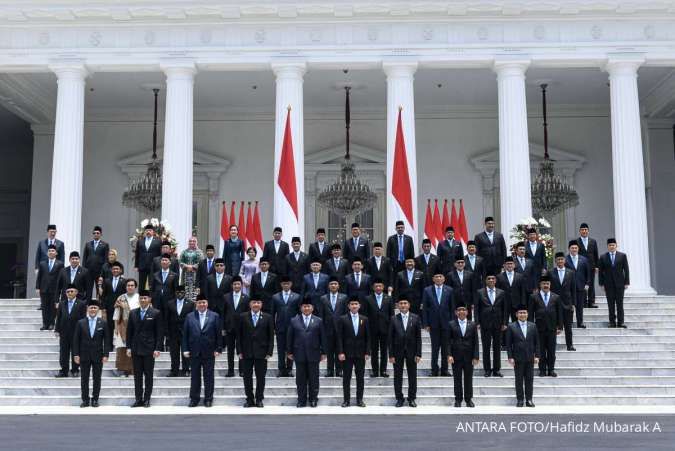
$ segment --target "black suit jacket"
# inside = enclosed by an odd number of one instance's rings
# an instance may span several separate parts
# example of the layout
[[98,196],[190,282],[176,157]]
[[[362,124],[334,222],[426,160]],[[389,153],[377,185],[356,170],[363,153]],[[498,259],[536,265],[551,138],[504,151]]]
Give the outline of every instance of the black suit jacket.
[[101,296],[104,308],[109,312],[113,311],[115,302],[119,296],[126,293],[126,280],[123,276],[119,276],[117,285],[113,290],[112,278],[107,278],[103,280],[101,290]]
[[413,313],[408,313],[408,322],[405,331],[400,313],[391,318],[389,326],[388,337],[389,356],[399,360],[408,357],[422,357],[422,343],[421,332],[422,326],[419,316]]
[[433,282],[432,278],[434,274],[438,271],[442,271],[441,266],[442,268],[441,262],[438,256],[431,254],[429,256],[429,263],[427,264],[426,260],[423,253],[415,258],[415,265],[416,269],[420,270],[424,275],[424,287],[431,285]]
[[191,314],[187,315],[184,324],[184,332],[182,338],[182,345],[184,352],[190,352],[191,356],[200,356],[206,359],[214,357],[214,353],[221,353],[223,345],[222,334],[222,318],[215,312],[207,310],[203,329],[200,324],[200,316],[198,311],[194,310]]
[[349,263],[347,259],[341,258],[338,266],[336,267],[334,258],[331,257],[326,263],[327,273],[330,276],[335,276],[338,280],[340,284],[339,290],[344,293],[346,292],[345,278],[350,269]]
[[275,332],[285,334],[292,318],[300,313],[300,303],[301,299],[299,294],[291,291],[288,296],[288,301],[284,303],[282,291],[273,295],[272,300],[272,314],[274,321]]
[[225,304],[225,316],[223,319],[225,331],[229,334],[236,334],[238,325],[238,321],[242,313],[249,311],[249,296],[240,291],[240,297],[236,309],[234,305],[234,296],[233,292],[229,292],[224,296]]
[[378,334],[376,335],[387,336],[389,329],[389,323],[394,313],[394,303],[391,297],[383,293],[380,307],[378,307],[375,293],[371,294],[365,298],[367,309],[367,316],[369,320],[372,335]]
[[539,343],[536,324],[527,321],[527,334],[525,338],[518,321],[509,324],[506,331],[506,346],[508,358],[513,359],[519,363],[531,363],[540,356]]
[[447,330],[448,326],[454,315],[453,300],[453,290],[450,286],[442,285],[442,292],[440,302],[437,296],[435,284],[424,289],[423,300],[422,320],[424,328],[429,327],[433,329],[439,328],[443,330]]
[[355,335],[350,313],[347,313],[338,319],[336,324],[337,340],[337,353],[340,354],[344,353],[347,358],[363,358],[370,353],[371,340],[369,322],[367,317],[359,314],[359,321],[358,334]]
[[372,291],[371,280],[370,276],[362,271],[360,275],[359,285],[356,284],[354,273],[350,273],[345,279],[346,289],[346,293],[349,299],[353,297],[358,297],[360,301],[363,310],[366,298]]
[[539,332],[553,333],[563,328],[562,311],[562,303],[558,295],[551,291],[549,294],[549,299],[548,306],[546,306],[540,293],[532,294],[530,298],[530,315],[536,325]]
[[563,310],[572,310],[576,304],[576,295],[577,289],[574,271],[566,267],[562,285],[560,282],[557,266],[548,272],[548,274],[551,279],[551,291],[559,296]]
[[167,302],[175,297],[175,293],[176,289],[179,284],[179,275],[170,270],[164,282],[162,281],[162,272],[160,271],[154,274],[151,283],[151,293],[153,305],[154,307],[164,311]]
[[310,262],[317,259],[321,262],[322,266],[322,272],[327,274],[327,270],[325,264],[327,260],[331,257],[330,250],[330,244],[324,240],[323,247],[323,251],[320,250],[318,242],[315,242],[310,245],[308,250]]
[[485,231],[475,235],[474,240],[477,247],[477,254],[483,258],[486,267],[486,271],[497,272],[503,266],[504,260],[507,255],[506,243],[502,234],[495,231],[493,233],[493,242],[491,243]]
[[475,283],[478,288],[481,288],[485,286],[485,276],[486,278],[485,266],[483,258],[477,255],[475,257],[474,264],[472,265],[468,254],[464,257],[465,263],[465,269],[471,271],[474,275]]
[[468,363],[475,359],[479,359],[479,347],[478,330],[475,323],[467,319],[464,336],[462,336],[460,326],[458,320],[451,321],[449,327],[449,332],[446,336],[446,351],[447,355],[452,356],[455,363]]
[[55,298],[58,292],[58,283],[61,271],[63,267],[63,263],[56,258],[51,271],[49,271],[49,261],[44,261],[39,264],[39,267],[36,282],[36,289],[39,289],[41,294],[45,295],[49,295]]
[[163,321],[159,310],[149,305],[143,320],[141,320],[140,307],[135,309],[130,312],[127,330],[127,348],[131,350],[132,354],[140,356],[147,356],[151,355],[156,351],[161,351],[163,340]]
[[150,272],[152,271],[153,259],[161,255],[161,241],[157,236],[153,236],[149,249],[146,250],[145,243],[145,238],[144,236],[137,240],[134,259],[134,266],[140,270],[138,271]]
[[259,314],[257,325],[253,327],[252,312],[240,313],[238,332],[238,339],[236,345],[238,354],[243,354],[243,359],[263,359],[273,354],[274,342],[274,327],[272,315],[261,311]]
[[[169,270],[176,273],[176,274],[180,274],[180,263],[176,257],[172,256],[170,260]],[[151,273],[154,274],[157,272],[161,271],[161,254],[160,256],[154,257],[153,260]],[[199,272],[196,276],[199,277]]]
[[326,333],[329,337],[335,336],[336,332],[336,326],[337,322],[341,316],[347,313],[347,296],[342,293],[337,293],[336,305],[335,310],[332,309],[332,305],[330,299],[330,293],[328,293],[320,298],[321,306],[321,310],[318,314],[323,320]]
[[69,315],[68,310],[68,303],[67,299],[62,299],[59,303],[57,310],[55,321],[55,326],[54,330],[63,338],[70,340],[75,330],[78,321],[86,316],[86,302],[76,298]]
[[[205,258],[199,262],[197,272],[197,277],[198,285],[202,293],[205,293],[206,289],[206,283],[208,276],[215,273],[215,255],[211,264],[210,272],[208,269],[207,259]],[[228,274],[226,269],[225,273]]]
[[510,286],[506,272],[500,273],[497,277],[497,282],[496,286],[504,291],[507,311],[510,313],[516,311],[519,306],[525,306],[529,309],[529,299],[525,280],[522,275],[517,273],[514,270],[513,284]]
[[627,257],[624,253],[617,251],[615,254],[615,262],[613,266],[609,252],[602,255],[599,261],[599,284],[605,288],[605,290],[623,290],[625,285],[629,285],[630,281],[629,274],[629,267]]
[[209,309],[218,313],[221,317],[221,319],[225,317],[226,313],[225,308],[225,295],[231,291],[232,277],[224,273],[219,287],[217,283],[217,274],[208,275],[205,285],[205,290],[204,295],[207,296]]
[[301,292],[294,288],[294,291],[299,292],[302,298],[309,297],[311,300],[315,310],[315,315],[319,310],[321,297],[328,292],[328,288],[329,276],[321,272],[318,274],[318,283],[316,288],[314,282],[314,275],[310,272],[304,276]]
[[310,315],[309,326],[305,328],[304,318],[302,314],[297,314],[291,321],[287,330],[286,344],[287,348],[287,353],[292,354],[295,362],[300,363],[309,362],[316,363],[320,362],[322,355],[326,354],[326,337],[321,318],[314,315]]
[[488,294],[488,289],[486,287],[478,290],[476,299],[475,318],[476,322],[484,330],[499,330],[504,325],[508,323],[508,314],[510,313],[506,307],[505,291],[495,287],[494,304],[491,303]]
[[286,256],[289,254],[290,250],[288,243],[282,240],[280,241],[279,250],[277,253],[274,245],[274,240],[269,240],[264,245],[262,258],[268,259],[270,265],[269,272],[276,274],[282,275],[287,273],[286,264]]
[[522,275],[525,280],[526,289],[530,294],[534,290],[539,288],[539,282],[541,274],[541,269],[537,270],[535,263],[531,258],[524,257],[525,266],[521,265],[519,257],[514,257],[514,271]]
[[460,281],[459,276],[455,269],[446,275],[446,283],[453,288],[453,312],[459,303],[464,303],[470,309],[474,304],[475,306],[478,287],[475,283],[475,277],[470,271],[466,270],[463,271],[463,281]]
[[260,271],[252,276],[250,290],[249,294],[251,299],[257,299],[263,302],[262,310],[267,313],[271,313],[273,309],[272,300],[273,295],[280,290],[277,275],[268,270],[266,281],[264,287],[262,284],[262,277]]
[[82,256],[82,265],[87,268],[91,275],[97,277],[100,275],[102,266],[107,260],[109,249],[109,244],[101,239],[95,250],[93,240],[85,243]]
[[584,246],[582,238],[578,236],[577,241],[579,249],[579,254],[587,258],[592,270],[598,267],[599,259],[599,253],[597,243],[595,239],[588,237],[588,247]]
[[526,252],[525,256],[533,260],[534,265],[535,269],[535,274],[538,276],[537,283],[542,273],[542,271],[547,269],[547,262],[545,252],[545,247],[543,243],[538,242],[537,244],[535,253],[533,254],[531,250],[529,240],[525,240],[525,246]]
[[575,283],[577,291],[583,291],[587,284],[590,288],[591,282],[592,268],[587,258],[579,254],[577,257],[577,267],[575,268],[571,255],[568,254],[565,261],[565,266],[573,271],[575,275]]
[[183,300],[183,306],[179,315],[177,308],[177,299],[172,299],[167,303],[165,319],[166,318],[165,330],[167,335],[171,340],[176,338],[181,339],[183,335],[185,320],[189,313],[195,310],[195,307],[193,303],[187,300]]
[[348,260],[351,268],[351,264],[356,257],[360,257],[365,264],[370,257],[370,244],[368,240],[362,235],[359,238],[358,248],[356,250],[354,247],[354,241],[353,237],[346,239],[343,244],[343,254],[344,258]]
[[373,279],[381,278],[384,282],[385,288],[394,286],[394,267],[392,261],[388,257],[382,256],[380,260],[380,267],[377,266],[376,258],[373,256],[368,261],[366,267],[366,271]]
[[101,362],[103,357],[109,357],[109,352],[108,343],[110,343],[110,333],[106,321],[100,318],[96,318],[96,323],[93,338],[90,334],[89,323],[89,319],[86,317],[77,322],[74,332],[72,350],[73,356],[79,356],[81,362]]
[[[88,301],[91,297],[91,293],[93,288],[92,281],[89,277],[88,270],[80,265],[77,270],[75,277],[72,283],[77,287],[78,291],[77,298]],[[69,265],[62,268],[59,277],[57,284],[57,288],[61,299],[65,299],[66,297],[65,291],[67,287],[71,282],[70,276],[71,267]]]
[[286,257],[286,274],[291,280],[293,284],[292,287],[293,291],[300,293],[303,291],[304,279],[305,274],[310,273],[310,260],[308,255],[301,251],[299,254],[299,258],[296,260],[294,252],[290,252]]
[[[35,269],[39,269],[40,263],[48,260],[48,247],[49,239],[45,239],[40,241],[39,242],[36,250],[35,261]],[[61,240],[55,239],[54,242],[57,251],[56,260],[65,261],[65,255],[64,244]]]
[[410,301],[411,305],[420,305],[423,291],[425,287],[424,282],[424,275],[420,270],[415,270],[413,274],[412,285],[408,281],[407,270],[404,269],[397,274],[394,289],[394,296],[397,301],[404,297]]
[[454,239],[451,245],[446,238],[445,240],[440,241],[437,247],[437,254],[440,260],[441,268],[444,274],[448,273],[454,269],[454,263],[456,259],[463,256],[463,248],[460,241]]
[[[399,243],[398,234],[395,234],[388,237],[386,248],[386,255],[392,265],[396,265],[398,261],[399,253]],[[415,255],[414,244],[412,237],[408,235],[403,235],[403,248],[404,260],[410,258],[414,258]]]

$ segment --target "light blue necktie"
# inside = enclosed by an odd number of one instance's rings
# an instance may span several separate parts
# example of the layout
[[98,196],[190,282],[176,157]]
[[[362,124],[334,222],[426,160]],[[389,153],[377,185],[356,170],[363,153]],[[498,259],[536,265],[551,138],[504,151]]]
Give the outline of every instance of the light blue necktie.
[[441,303],[442,289],[442,288],[437,286],[436,288],[437,300],[439,304]]
[[466,336],[465,335],[466,327],[466,322],[464,321],[460,321],[460,326],[462,337]]
[[93,338],[94,336],[95,331],[96,319],[94,318],[90,318],[89,321],[89,325],[90,337]]
[[614,266],[615,262],[615,255],[614,253],[610,253],[611,261],[612,266]]
[[404,236],[399,235],[399,246],[398,261],[402,263],[404,260],[403,238],[403,237]]
[[494,305],[494,291],[493,289],[489,289],[488,294],[489,292],[489,299],[492,305]]
[[167,274],[169,273],[163,271],[162,274],[162,279],[163,283],[165,283],[167,278]]
[[358,325],[359,319],[358,315],[354,316],[353,314],[352,316],[352,320],[354,332],[355,336],[358,335]]
[[376,299],[377,303],[379,309],[381,309],[382,299],[382,294],[378,295],[376,295]]
[[53,268],[53,260],[49,260],[49,271],[51,272]]
[[146,312],[146,310],[141,309],[140,314],[141,319],[143,322]]
[[253,326],[255,327],[257,326],[258,318],[258,314],[254,313],[253,316]]
[[546,293],[544,293],[544,297],[543,295],[545,305],[547,308],[548,304],[548,299],[549,301],[548,294]]
[[331,302],[332,310],[335,311],[336,309],[336,296],[337,295],[333,294],[331,296]]
[[69,300],[68,303],[68,312],[70,316],[74,303],[74,301]]

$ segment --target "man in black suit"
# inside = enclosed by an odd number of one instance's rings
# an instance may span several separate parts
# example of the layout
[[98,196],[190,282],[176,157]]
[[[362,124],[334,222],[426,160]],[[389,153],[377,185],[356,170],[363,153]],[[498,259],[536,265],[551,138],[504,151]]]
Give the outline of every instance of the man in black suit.
[[562,328],[562,303],[558,295],[550,291],[551,281],[549,275],[543,275],[540,279],[540,290],[537,294],[532,294],[530,302],[534,323],[536,324],[541,355],[539,363],[539,376],[542,377],[546,376],[557,377],[555,370],[556,350],[556,339]]
[[108,344],[109,349],[113,349],[112,337],[114,329],[114,323],[113,319],[116,300],[122,295],[126,293],[126,280],[122,275],[124,271],[123,265],[118,260],[110,264],[112,276],[103,280],[99,277],[99,291],[98,296],[101,303],[101,308],[105,311],[107,327],[110,332],[109,337],[110,341]]
[[[234,377],[234,359],[236,352],[236,346],[238,338],[238,325],[242,313],[248,311],[249,305],[249,298],[242,290],[243,284],[241,276],[237,275],[232,278],[232,291],[225,295],[225,317],[222,318],[225,330],[226,328],[225,339],[227,348],[228,360],[228,371],[225,377]],[[239,377],[243,377],[243,369],[241,361],[239,359],[238,366]]]
[[623,306],[624,292],[628,287],[630,283],[629,274],[629,267],[626,254],[618,251],[616,239],[610,237],[607,241],[608,252],[602,255],[599,260],[599,285],[604,289],[606,294],[609,314],[609,328],[615,327],[624,328],[628,327],[624,323],[624,311]]
[[562,324],[564,328],[566,347],[568,351],[576,351],[573,345],[572,325],[574,310],[576,303],[576,281],[574,271],[565,267],[565,255],[562,251],[555,254],[555,267],[550,270],[548,274],[551,281],[551,291],[560,297],[562,318]]
[[57,230],[55,224],[49,224],[47,227],[47,238],[43,240],[39,241],[36,251],[35,262],[35,270],[39,270],[40,263],[47,261],[48,257],[48,247],[51,245],[55,246],[57,252],[55,258],[61,262],[65,262],[65,252],[64,243],[60,240],[56,239],[56,234]]
[[322,270],[325,274],[329,274],[327,272],[326,261],[330,258],[331,254],[330,245],[325,241],[326,233],[325,228],[318,228],[316,232],[316,241],[310,245],[308,252],[310,261],[319,261],[322,266]]
[[306,407],[308,400],[311,407],[316,407],[318,402],[319,384],[319,362],[326,360],[326,337],[321,318],[313,315],[313,302],[308,296],[301,301],[301,314],[294,316],[289,325],[287,331],[286,345],[289,359],[295,362],[296,370],[296,384],[298,397],[297,408]]
[[446,275],[446,283],[453,288],[453,307],[462,304],[467,307],[468,315],[468,319],[471,320],[476,300],[478,287],[474,276],[471,272],[465,269],[465,262],[463,256],[458,256],[455,261],[455,268]]
[[361,311],[365,314],[367,307],[365,300],[367,296],[371,294],[371,279],[369,275],[363,272],[363,263],[360,257],[355,257],[351,265],[353,272],[347,275],[345,279],[346,289],[346,294],[350,300],[354,297],[358,297],[361,304]]
[[414,244],[412,237],[405,234],[405,226],[403,221],[399,220],[395,222],[396,234],[389,236],[387,241],[386,256],[392,266],[392,270],[397,273],[405,268],[405,260],[409,258],[414,258],[415,255]]
[[187,315],[184,324],[184,329],[182,338],[183,358],[190,358],[191,378],[189,407],[196,407],[200,399],[202,376],[203,371],[204,389],[204,406],[208,408],[212,406],[214,389],[215,358],[222,354],[222,320],[218,314],[208,309],[208,299],[201,293],[197,298],[196,305],[196,310]]
[[408,403],[410,407],[416,407],[417,375],[417,365],[422,357],[422,343],[421,332],[422,326],[418,315],[409,312],[410,304],[407,299],[399,299],[398,304],[399,313],[391,318],[388,334],[389,356],[389,361],[394,367],[394,389],[396,400],[396,407],[403,407],[404,401],[402,386],[404,364],[407,370],[408,382]]
[[223,258],[216,258],[214,261],[215,273],[207,276],[205,286],[204,294],[208,301],[208,308],[218,314],[222,321],[226,316],[225,295],[231,291],[232,281],[232,277],[225,272],[227,266]]
[[[110,349],[108,345],[111,341],[109,337],[110,332],[105,321],[97,316],[101,304],[95,300],[90,300],[87,309],[87,317],[79,320],[75,328],[72,347],[74,361],[81,366],[81,392],[82,402],[80,407],[98,407],[101,384],[102,367],[108,360]],[[89,380],[90,372],[93,372],[93,389],[90,404],[89,387]]]
[[308,255],[301,250],[301,241],[299,237],[292,237],[291,242],[292,250],[286,257],[286,272],[285,274],[289,276],[293,284],[294,289],[297,293],[301,293],[303,290],[304,277],[310,270],[310,261]]
[[66,299],[65,290],[68,285],[76,285],[78,293],[78,298],[85,301],[85,304],[91,298],[92,290],[91,281],[87,269],[80,265],[80,256],[78,251],[72,251],[69,256],[69,266],[62,268],[57,284],[57,289],[59,293],[59,299]]
[[109,249],[109,244],[102,240],[102,229],[99,225],[93,228],[93,239],[85,243],[83,250],[82,257],[83,266],[87,268],[91,287],[96,286],[103,265],[107,260]]
[[438,365],[439,352],[441,353],[440,362],[441,360],[440,376],[451,376],[448,372],[448,364],[443,344],[446,338],[450,321],[453,319],[453,288],[445,284],[445,277],[441,272],[440,267],[437,272],[433,277],[433,284],[425,288],[423,296],[422,322],[424,327],[430,335],[431,341],[431,376],[435,377],[439,375],[439,363]]
[[365,298],[367,316],[370,324],[371,340],[371,377],[389,377],[387,370],[387,360],[389,325],[390,321],[394,314],[394,303],[392,298],[384,293],[385,286],[383,279],[375,278],[372,283],[373,293]]
[[461,242],[455,239],[454,236],[455,232],[453,226],[448,226],[445,230],[445,239],[439,242],[437,248],[437,254],[440,260],[441,268],[445,275],[454,269],[454,263],[456,258],[463,256],[463,248]]
[[385,292],[391,296],[393,292],[394,281],[393,280],[394,272],[391,259],[383,255],[383,250],[382,243],[376,241],[373,245],[373,255],[368,262],[364,262],[366,267],[364,270],[370,275],[372,279],[382,279],[385,285]]
[[328,282],[330,278],[328,275],[321,272],[322,264],[320,260],[316,259],[310,263],[310,273],[304,275],[303,281],[300,292],[302,298],[309,297],[313,303],[315,312],[321,312],[320,298],[328,292]]
[[162,243],[160,239],[155,236],[154,228],[151,224],[147,224],[144,228],[144,237],[137,240],[134,257],[134,270],[138,272],[139,276],[139,289],[145,290],[149,289],[153,274],[152,269],[153,259],[162,255],[161,247]]
[[[262,300],[252,297],[249,303],[249,312],[241,313],[239,321],[237,345],[237,351],[243,370],[243,375],[246,400],[244,407],[264,407],[263,401],[268,359],[272,357],[274,345],[274,328],[273,319],[271,315],[261,310],[263,305]],[[256,387],[254,394],[253,387],[253,373],[255,369]]]
[[335,276],[339,281],[341,292],[345,293],[346,289],[345,279],[350,268],[348,260],[342,258],[342,249],[340,243],[336,243],[331,246],[332,259],[331,257],[326,263],[327,271],[326,271],[329,276]]
[[585,306],[589,308],[597,308],[595,301],[595,279],[596,275],[599,271],[599,252],[597,242],[595,239],[589,237],[589,227],[587,223],[581,223],[579,230],[579,237],[576,239],[579,246],[579,254],[587,258],[591,269],[591,278],[589,283],[589,287],[587,291],[587,298]]
[[470,271],[474,274],[475,282],[475,286],[479,288],[483,288],[485,281],[485,265],[482,257],[476,255],[477,248],[475,243],[472,239],[467,242],[467,253],[464,259],[466,269]]
[[341,317],[336,323],[338,359],[343,363],[343,400],[342,407],[350,407],[350,386],[353,368],[355,373],[357,390],[356,398],[358,407],[366,407],[363,401],[365,362],[369,357],[370,345],[370,329],[368,319],[365,315],[359,314],[360,302],[358,296],[349,300],[348,306],[349,312]]
[[272,273],[279,275],[287,274],[286,259],[290,251],[288,243],[282,240],[282,231],[281,227],[275,227],[273,231],[273,240],[268,241],[264,244],[263,253],[261,260],[267,260],[270,266],[269,269]]
[[260,271],[252,276],[249,294],[251,299],[256,299],[262,301],[262,310],[266,313],[271,314],[273,307],[272,297],[279,289],[277,274],[270,271],[270,261],[263,257],[262,257],[259,262]]
[[36,283],[36,290],[41,302],[40,301],[42,316],[42,326],[40,330],[53,330],[54,325],[55,305],[58,301],[58,280],[63,267],[63,263],[57,259],[57,250],[56,246],[51,244],[47,252],[48,257],[46,261],[40,262],[37,274]]
[[326,335],[327,370],[326,377],[342,377],[342,363],[338,360],[337,345],[337,336],[336,325],[340,317],[347,313],[347,296],[339,291],[339,282],[338,278],[334,276],[330,276],[328,286],[328,293],[320,298],[321,308],[320,313],[323,323]]
[[150,402],[153,386],[153,382],[155,359],[159,358],[163,340],[162,318],[160,311],[152,306],[150,294],[147,290],[139,290],[139,299],[140,307],[131,311],[127,328],[127,356],[132,358],[135,392],[135,402],[131,407],[150,407]]
[[484,260],[486,274],[497,274],[502,266],[507,253],[506,244],[503,235],[495,230],[495,222],[493,217],[486,217],[484,222],[485,226],[485,230],[475,236],[474,241],[477,247],[477,255],[481,256]]
[[457,304],[455,312],[457,319],[450,322],[448,333],[445,345],[448,357],[447,356],[448,363],[452,365],[452,370],[454,377],[454,392],[455,400],[454,407],[460,407],[463,399],[467,407],[474,407],[473,399],[473,368],[479,364],[479,348],[478,329],[475,323],[467,319],[468,310],[464,304]]
[[151,282],[151,290],[153,307],[165,313],[166,305],[169,300],[175,298],[175,290],[179,283],[179,274],[170,270],[170,264],[171,258],[169,254],[164,254],[161,258],[161,269],[153,275]]
[[522,305],[528,306],[529,296],[526,287],[526,282],[523,276],[514,271],[514,261],[513,257],[509,256],[505,258],[504,267],[504,271],[497,276],[497,282],[496,286],[505,292],[505,305],[507,312],[511,317],[512,322],[516,320],[517,308]]
[[521,304],[516,307],[517,315],[517,321],[513,322],[508,326],[506,336],[506,346],[509,364],[514,367],[517,402],[517,407],[523,407],[523,400],[526,399],[527,407],[535,407],[533,401],[533,385],[534,365],[539,363],[539,359],[540,353],[537,329],[534,323],[527,321],[528,317],[528,310],[526,304]]
[[583,321],[583,312],[587,297],[587,292],[590,288],[591,281],[593,280],[591,276],[594,272],[587,258],[579,254],[579,246],[577,240],[571,240],[568,245],[569,254],[566,258],[565,263],[566,267],[573,270],[575,275],[576,297],[576,302],[575,309],[577,324],[577,328],[586,328]]
[[212,244],[208,244],[205,248],[205,258],[199,262],[197,272],[197,282],[201,293],[205,293],[206,289],[205,287],[206,285],[207,277],[212,274],[215,274],[215,248]]
[[397,300],[405,297],[411,304],[411,311],[419,315],[422,299],[422,295],[424,288],[424,274],[420,271],[415,269],[415,261],[412,257],[405,260],[405,269],[401,271],[396,275],[394,289],[394,298]]
[[522,241],[515,244],[516,254],[514,257],[514,268],[515,272],[522,275],[525,280],[526,291],[528,295],[537,292],[539,286],[538,282],[541,274],[535,267],[535,262],[526,256],[526,244]]
[[368,261],[370,257],[370,245],[368,239],[364,237],[361,233],[360,225],[357,223],[352,223],[351,229],[352,237],[344,241],[343,246],[344,257],[348,260],[351,265],[356,257],[360,258],[362,262]]
[[[508,324],[508,314],[506,306],[506,297],[504,291],[496,287],[496,276],[490,275],[486,277],[486,287],[478,290],[475,313],[475,319],[480,329],[481,339],[483,351],[483,358],[484,376],[489,378],[492,374],[496,377],[504,377],[500,372],[501,364],[501,355],[502,335],[506,329],[506,324]],[[489,357],[492,349],[492,359]]]
[[165,329],[167,336],[167,340],[170,352],[171,364],[171,368],[168,377],[177,377],[180,375],[187,376],[190,372],[190,366],[188,358],[184,356],[182,358],[181,347],[183,342],[185,318],[194,310],[195,304],[190,301],[185,299],[185,286],[179,285],[176,289],[176,297],[168,302],[165,316],[166,320]]
[[68,377],[69,365],[71,368],[71,376],[76,377],[79,373],[79,364],[71,358],[73,338],[78,321],[82,319],[86,314],[86,302],[77,298],[78,290],[74,284],[69,284],[65,289],[65,298],[60,301],[57,309],[54,332],[59,337],[60,363],[61,370],[54,377]]
[[548,271],[546,253],[544,244],[538,241],[538,234],[536,228],[529,228],[527,231],[527,241],[525,244],[525,256],[533,261],[534,265],[535,286],[538,286],[538,282],[540,277]]
[[[161,245],[161,254],[153,258],[152,265],[152,270],[149,276],[150,277],[156,273],[161,270],[161,262],[162,256],[166,254],[170,255],[170,262],[169,269],[175,273],[180,275],[180,263],[174,254],[174,252],[170,242],[168,241],[163,241]],[[150,279],[147,283],[151,284]]]
[[422,242],[422,253],[415,258],[415,267],[423,273],[423,284],[425,288],[433,284],[433,276],[438,272],[442,272],[441,263],[438,256],[431,254],[431,240],[425,238]]
[[290,326],[291,319],[300,313],[300,306],[301,298],[298,293],[291,291],[293,285],[290,277],[285,275],[281,277],[281,291],[273,295],[272,300],[272,313],[274,320],[274,324],[277,344],[278,358],[278,373],[277,377],[292,377],[293,361],[286,358],[287,350],[286,340],[288,327]]

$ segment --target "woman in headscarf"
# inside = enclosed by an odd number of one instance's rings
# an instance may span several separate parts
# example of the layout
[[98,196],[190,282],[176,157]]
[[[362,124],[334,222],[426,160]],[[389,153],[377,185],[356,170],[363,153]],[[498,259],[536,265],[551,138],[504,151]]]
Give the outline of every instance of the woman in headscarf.
[[130,311],[140,307],[139,296],[137,292],[137,281],[134,279],[126,279],[126,293],[118,297],[115,303],[115,308],[113,317],[114,325],[114,330],[113,345],[116,350],[116,368],[118,376],[128,376],[133,373],[132,359],[125,354],[127,349],[126,344],[127,329]]
[[181,252],[179,260],[181,269],[181,284],[185,286],[186,291],[185,298],[193,303],[196,299],[198,286],[197,273],[199,263],[205,258],[203,252],[198,247],[198,242],[196,237],[193,236],[188,239],[188,247]]

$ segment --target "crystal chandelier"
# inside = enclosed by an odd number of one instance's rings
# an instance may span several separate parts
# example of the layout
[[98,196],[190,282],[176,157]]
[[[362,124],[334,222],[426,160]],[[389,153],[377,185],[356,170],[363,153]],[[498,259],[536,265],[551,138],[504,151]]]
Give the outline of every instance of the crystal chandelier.
[[578,195],[571,185],[563,181],[560,177],[555,174],[554,167],[554,162],[549,158],[548,149],[547,114],[546,103],[546,92],[547,84],[542,84],[543,112],[544,144],[544,158],[540,165],[539,171],[533,181],[531,187],[532,205],[533,211],[539,214],[551,217],[557,213],[565,210],[578,204]]
[[341,216],[345,216],[358,214],[370,208],[375,204],[377,197],[366,184],[362,183],[356,176],[355,167],[350,158],[349,148],[350,142],[349,134],[350,126],[350,86],[345,87],[346,98],[345,113],[346,137],[346,151],[344,160],[338,180],[324,189],[317,197],[319,204]]
[[162,178],[161,169],[157,157],[156,149],[157,145],[157,101],[159,89],[154,88],[154,119],[152,161],[147,165],[147,169],[145,174],[132,181],[125,191],[122,198],[122,202],[124,206],[135,209],[142,212],[156,212],[161,208],[162,200]]

